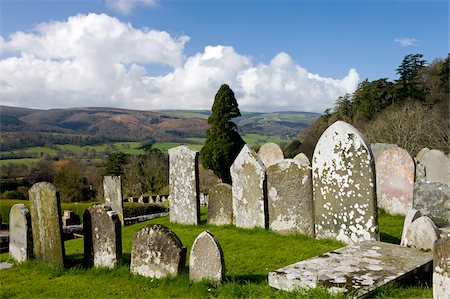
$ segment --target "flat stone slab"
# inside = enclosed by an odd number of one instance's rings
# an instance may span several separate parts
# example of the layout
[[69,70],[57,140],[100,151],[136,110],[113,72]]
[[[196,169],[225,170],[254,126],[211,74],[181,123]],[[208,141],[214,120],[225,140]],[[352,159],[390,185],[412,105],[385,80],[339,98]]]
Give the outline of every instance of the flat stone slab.
[[381,286],[394,281],[400,282],[417,273],[424,273],[431,271],[433,256],[431,252],[425,252],[393,244],[376,241],[364,241],[335,250],[313,258],[290,265],[269,273],[268,277],[269,285],[275,288],[287,291],[291,291],[302,288],[314,288],[318,285],[324,286],[332,292],[344,292],[355,297],[364,296]]

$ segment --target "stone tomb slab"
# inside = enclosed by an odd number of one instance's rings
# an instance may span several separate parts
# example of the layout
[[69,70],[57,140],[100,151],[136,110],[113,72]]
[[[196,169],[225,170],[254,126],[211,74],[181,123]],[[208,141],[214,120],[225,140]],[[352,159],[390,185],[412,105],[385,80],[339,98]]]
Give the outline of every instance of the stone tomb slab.
[[344,292],[355,297],[365,296],[381,286],[395,281],[400,283],[411,278],[411,275],[431,275],[433,257],[431,252],[425,252],[393,244],[376,241],[365,241],[326,253],[322,255],[287,266],[269,273],[268,279],[269,285],[275,288],[287,291],[291,291],[302,288],[314,288],[318,285],[328,288],[330,292]]

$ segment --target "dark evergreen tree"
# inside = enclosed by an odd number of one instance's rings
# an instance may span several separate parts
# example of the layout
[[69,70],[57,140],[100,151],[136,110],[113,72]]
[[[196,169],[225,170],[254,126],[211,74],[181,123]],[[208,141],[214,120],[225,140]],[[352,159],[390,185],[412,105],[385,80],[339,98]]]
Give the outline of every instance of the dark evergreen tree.
[[410,54],[405,56],[400,66],[396,69],[396,73],[399,75],[399,79],[397,81],[398,85],[398,97],[402,100],[406,99],[411,100],[419,100],[424,101],[426,96],[426,90],[425,85],[423,81],[420,77],[420,73],[421,69],[425,67],[427,63],[423,58],[422,54]]
[[127,162],[128,158],[127,154],[126,154],[122,152],[114,152],[109,155],[109,156],[105,166],[105,175],[112,175],[119,176],[123,174],[123,169],[125,165]]

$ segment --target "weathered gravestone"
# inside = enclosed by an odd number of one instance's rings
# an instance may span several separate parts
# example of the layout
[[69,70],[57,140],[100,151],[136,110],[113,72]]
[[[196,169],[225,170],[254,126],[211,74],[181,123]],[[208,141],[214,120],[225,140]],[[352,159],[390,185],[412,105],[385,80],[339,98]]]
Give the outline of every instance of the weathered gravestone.
[[124,225],[123,206],[122,197],[122,182],[120,176],[105,176],[103,182],[104,192],[105,204],[109,206],[116,212],[118,216],[122,226]]
[[170,229],[160,224],[155,224],[144,227],[135,233],[132,247],[130,271],[132,274],[136,274],[148,277],[161,278],[168,276],[175,276],[181,272],[186,262],[186,249],[182,244],[177,235]]
[[410,209],[407,214],[405,218],[403,227],[401,240],[400,245],[405,246],[407,241],[405,238],[406,237],[406,233],[408,230],[408,229],[412,222],[413,222],[417,219],[422,216],[421,212],[414,209]]
[[225,267],[223,253],[219,243],[215,237],[209,231],[205,231],[198,235],[194,242],[190,253],[189,266],[189,273],[190,281],[200,281],[204,279],[212,281],[215,283],[221,283],[224,277]]
[[368,146],[360,133],[353,126],[341,121],[337,121],[326,129],[318,141],[314,151],[312,164],[313,180],[313,192],[315,216],[315,233],[318,238],[333,238],[348,244],[368,240],[378,240],[378,225],[375,183],[374,162]]
[[397,214],[406,215],[408,211],[412,208],[413,204],[414,177],[415,173],[415,165],[413,160],[409,154],[405,149],[398,147],[393,147],[385,150],[381,153],[376,161],[376,185],[378,206],[382,208],[389,214]]
[[284,156],[280,146],[274,143],[267,143],[263,145],[262,145],[258,152],[258,154],[260,158],[264,164],[266,168],[284,159]]
[[422,215],[427,216],[437,225],[447,225],[450,221],[450,209],[446,208],[446,202],[450,201],[450,187],[446,185],[440,183],[422,182],[416,182],[414,185],[414,196],[413,207],[421,212]]
[[296,155],[293,159],[299,161],[304,165],[311,166],[310,162],[307,156],[303,153],[300,153]]
[[169,154],[170,172],[169,176],[170,194],[170,210],[169,208],[170,221],[182,224],[198,225],[200,218],[200,202],[198,160],[199,153],[184,146],[180,146],[169,149]]
[[410,224],[407,229],[404,240],[404,246],[411,247],[425,251],[431,251],[433,247],[434,242],[439,238],[438,230],[434,223],[429,218],[425,216],[421,216]]
[[443,151],[432,149],[424,154],[421,162],[425,167],[426,181],[437,182],[450,186],[450,161],[449,157],[445,155]]
[[47,182],[41,182],[33,185],[29,190],[30,210],[32,225],[34,252],[35,259],[42,262],[54,263],[63,267],[65,253],[62,235],[61,216],[61,212],[59,194],[55,186]]
[[416,160],[420,163],[424,162],[423,161],[423,157],[426,156],[424,155],[430,151],[430,149],[428,148],[424,148],[422,149],[418,152],[416,156]]
[[86,265],[92,265],[95,267],[103,267],[114,268],[118,266],[121,260],[122,252],[121,223],[117,213],[108,206],[104,205],[94,205],[85,211],[83,217],[84,243],[84,256]]
[[450,298],[450,238],[444,238],[436,241],[433,248],[433,299],[446,299]]
[[23,262],[32,257],[33,253],[32,229],[31,222],[31,218],[30,213],[27,207],[23,204],[16,204],[11,207],[10,212],[9,219],[9,251],[10,257],[20,263]]
[[221,225],[233,224],[233,215],[232,192],[232,186],[228,184],[221,183],[212,187],[209,191],[208,214],[208,219],[207,217],[208,224]]
[[266,179],[265,166],[258,156],[248,145],[244,145],[241,151],[235,160],[230,169],[232,179],[233,211],[234,224],[238,227],[249,228],[258,227],[267,228],[268,223],[267,210]]
[[398,146],[397,144],[376,143],[375,143],[371,144],[370,145],[370,146],[374,159],[375,162],[383,151],[384,152],[387,149],[394,148]]
[[313,208],[311,171],[310,167],[303,165],[300,161],[289,159],[285,159],[267,168],[267,184],[268,200],[269,228],[280,233],[300,233],[314,236],[314,223]]

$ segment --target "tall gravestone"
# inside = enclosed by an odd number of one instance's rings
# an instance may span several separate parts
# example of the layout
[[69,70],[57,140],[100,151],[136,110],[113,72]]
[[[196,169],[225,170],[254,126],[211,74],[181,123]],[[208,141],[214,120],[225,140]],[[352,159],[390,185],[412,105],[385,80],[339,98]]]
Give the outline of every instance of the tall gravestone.
[[425,152],[421,161],[421,162],[425,167],[426,181],[437,182],[450,186],[450,160],[448,156],[444,152],[437,150],[432,149],[432,150]]
[[122,254],[121,222],[117,213],[108,206],[104,205],[94,205],[85,210],[83,217],[84,243],[84,256],[86,265],[92,265],[95,267],[101,267],[114,268],[118,266],[121,260]]
[[233,224],[233,216],[232,193],[232,186],[228,184],[221,183],[214,186],[209,190],[208,211],[208,216],[207,220],[208,224],[221,225]]
[[62,235],[61,212],[59,194],[55,186],[47,182],[41,182],[33,185],[29,190],[30,209],[32,224],[32,230],[34,249],[34,255],[35,259],[42,262],[46,262],[64,266],[64,259],[65,253]]
[[235,160],[230,169],[232,179],[233,209],[233,215],[234,223],[237,227],[250,228],[257,227],[268,228],[266,184],[266,179],[265,166],[256,153],[248,145],[244,145],[241,151]]
[[416,182],[414,185],[414,198],[413,205],[415,209],[420,211],[422,215],[427,216],[437,225],[447,225],[450,221],[450,209],[445,204],[450,201],[450,187],[444,184],[436,182]]
[[122,193],[122,182],[120,176],[105,176],[103,182],[104,192],[105,204],[111,207],[117,214],[121,222],[122,227],[124,224],[123,208]]
[[198,159],[199,153],[185,146],[179,146],[169,150],[169,159],[170,169],[169,174],[170,196],[170,207],[169,209],[170,221],[182,224],[197,225],[200,220],[200,201]]
[[315,233],[318,238],[332,238],[349,244],[367,240],[378,240],[378,226],[374,163],[369,147],[358,130],[345,122],[337,121],[326,129],[318,141],[314,151],[312,164],[313,180],[313,192],[315,216]]
[[393,147],[385,150],[381,153],[376,161],[376,185],[378,206],[382,208],[389,214],[397,214],[406,215],[409,210],[412,209],[413,203],[414,178],[415,172],[415,165],[413,159],[405,149],[398,147]]
[[9,219],[9,251],[10,257],[20,263],[23,262],[32,257],[33,253],[32,230],[31,222],[31,218],[29,210],[24,204],[16,204],[11,207],[10,212]]
[[269,228],[277,232],[285,234],[290,233],[300,233],[310,235],[314,235],[314,222],[312,192],[312,187],[311,168],[303,164],[299,161],[290,159],[285,159],[267,168],[267,182],[268,202]]
[[274,143],[267,143],[263,145],[262,145],[258,152],[258,154],[260,158],[264,164],[266,168],[284,159],[284,155],[279,145],[278,145]]
[[433,251],[433,299],[446,299],[450,298],[450,238],[448,237],[437,240],[434,244]]

